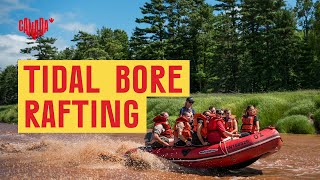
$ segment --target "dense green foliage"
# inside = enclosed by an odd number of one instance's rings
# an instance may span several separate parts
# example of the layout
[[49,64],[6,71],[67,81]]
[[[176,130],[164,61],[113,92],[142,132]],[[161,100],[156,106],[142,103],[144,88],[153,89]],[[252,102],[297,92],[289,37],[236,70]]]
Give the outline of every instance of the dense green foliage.
[[73,59],[90,59],[88,60],[95,59],[116,59],[114,60],[123,59],[128,59],[129,50],[128,49],[128,37],[126,33],[122,30],[117,29],[113,31],[109,28],[104,27],[96,32],[98,34],[91,34],[81,31],[78,34],[74,35],[74,39],[72,41],[76,42],[76,49],[71,49],[65,52],[67,49],[61,52],[62,54],[67,52],[71,50],[75,51],[74,52],[73,56],[67,56],[62,58]]
[[[75,42],[75,46],[69,47],[57,53],[53,45],[56,39],[40,37],[36,40],[32,47],[21,49],[21,53],[33,54],[38,60],[45,59],[140,59],[161,60],[172,59],[176,60],[183,59],[190,60],[190,89],[192,93],[211,93],[215,92],[226,93],[234,92],[241,93],[249,93],[298,90],[303,89],[320,89],[320,0],[297,0],[296,7],[288,8],[285,0],[217,0],[214,6],[210,5],[204,0],[150,0],[141,7],[142,17],[136,17],[137,27],[133,30],[133,34],[129,37],[125,31],[118,29],[114,30],[103,27],[94,34],[87,33],[82,31],[78,32],[71,41]],[[305,120],[312,116],[315,126],[319,128],[320,124],[320,96],[318,91],[300,91],[288,93],[245,94],[195,94],[196,101],[195,108],[199,112],[206,110],[210,105],[222,108],[229,108],[240,118],[244,108],[250,103],[258,107],[262,128],[271,125],[277,125],[285,132],[303,133],[312,131],[297,131],[295,125],[292,129],[290,124],[305,124]],[[17,103],[17,67],[9,66],[0,72],[0,105]],[[183,98],[174,99],[164,98],[148,98],[148,127],[151,127],[153,117],[162,111],[168,111],[174,121],[184,102]],[[8,118],[14,117],[12,110],[5,113]]]
[[[277,126],[285,127],[287,123],[291,123],[292,118],[301,115],[297,117],[303,117],[304,120],[299,120],[302,118],[297,118],[299,123],[305,125],[304,119],[308,120],[310,115],[314,114],[315,118],[315,123],[320,121],[320,106],[315,106],[316,102],[318,102],[320,96],[319,91],[298,91],[296,92],[280,92],[257,94],[194,94],[193,96],[196,101],[193,106],[197,113],[200,113],[208,109],[211,105],[221,109],[227,108],[232,110],[232,114],[236,115],[240,126],[241,124],[241,117],[243,114],[246,107],[251,104],[257,107],[258,111],[258,116],[260,120],[260,126],[264,128],[270,125],[278,127]],[[163,111],[167,111],[170,116],[171,125],[178,116],[180,108],[184,106],[185,98],[148,98],[147,111],[147,124],[148,128],[151,128],[153,124],[152,119],[158,114]],[[282,132],[290,133],[314,133],[315,129],[314,128],[310,130],[308,125],[305,130],[299,131],[289,129]],[[284,118],[289,118],[289,120],[282,120],[279,126],[279,120]]]
[[125,31],[118,29],[114,30],[103,27],[97,30],[97,34],[92,34],[81,31],[74,35],[73,41],[77,44],[73,47],[69,47],[57,53],[52,45],[56,39],[52,38],[39,38],[36,45],[31,48],[22,49],[21,53],[31,53],[31,50],[37,51],[36,55],[37,59],[122,59],[162,60],[171,59],[177,60],[184,59],[190,60],[190,79],[191,85],[190,89],[192,93],[233,92],[245,93],[295,90],[304,89],[318,89],[320,85],[320,0],[297,0],[295,8],[289,8],[284,0],[217,0],[214,6],[209,4],[204,0],[149,0],[140,9],[143,16],[135,18],[137,25],[129,39]]
[[144,17],[136,19],[138,26],[134,31],[130,41],[130,46],[134,59],[189,59],[191,66],[190,72],[191,92],[263,92],[315,88],[319,88],[318,80],[320,76],[318,71],[319,63],[319,41],[315,40],[319,37],[319,2],[297,0],[297,7],[289,10],[284,0],[240,0],[218,0],[216,6],[210,6],[203,0],[192,1],[178,0],[152,0],[140,8]]
[[27,42],[27,44],[32,45],[33,45],[32,47],[28,47],[20,50],[20,53],[27,54],[33,54],[34,50],[35,52],[36,53],[32,56],[34,56],[39,60],[47,60],[54,59],[54,56],[55,58],[57,52],[57,48],[53,46],[53,45],[57,39],[55,38],[51,38],[39,36],[41,37],[37,38],[35,42],[33,41]]
[[7,104],[14,104],[18,102],[18,73],[17,66],[9,65],[11,66],[7,66],[3,71],[0,71],[0,105]]

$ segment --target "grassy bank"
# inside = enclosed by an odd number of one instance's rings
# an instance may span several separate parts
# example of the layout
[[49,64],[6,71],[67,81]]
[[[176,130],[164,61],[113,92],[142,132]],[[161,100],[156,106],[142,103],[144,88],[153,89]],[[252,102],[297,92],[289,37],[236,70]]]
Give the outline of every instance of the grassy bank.
[[11,123],[17,123],[18,121],[18,110],[17,105],[8,105],[4,106],[0,106],[0,122]]
[[[277,92],[271,93],[249,94],[194,94],[192,95],[196,101],[193,106],[196,112],[202,112],[212,105],[218,108],[228,108],[232,110],[232,113],[236,115],[238,120],[241,117],[247,105],[255,105],[258,109],[258,114],[260,121],[260,126],[264,128],[270,125],[276,126],[279,131],[285,133],[291,133],[310,134],[315,133],[315,128],[309,121],[309,114],[314,114],[315,124],[319,128],[320,120],[320,91],[297,91],[295,92]],[[154,116],[163,111],[169,112],[171,125],[177,117],[180,109],[184,104],[186,98],[148,98],[147,110],[148,114],[148,123],[147,121],[148,128],[151,128],[153,124],[152,120]],[[241,121],[238,122],[241,126]]]
[[[192,94],[196,102],[195,102],[193,106],[197,112],[202,112],[212,105],[218,108],[228,108],[232,110],[232,113],[236,115],[239,120],[246,106],[250,104],[255,105],[258,109],[258,114],[260,121],[260,126],[264,128],[270,125],[276,126],[279,131],[284,133],[288,133],[311,134],[316,132],[315,127],[320,127],[320,91],[298,91],[294,92],[283,92],[252,94]],[[152,118],[163,111],[167,111],[170,116],[170,123],[173,124],[178,115],[180,109],[184,104],[186,97],[182,98],[148,98],[147,103],[147,127],[151,129],[153,125]],[[17,123],[17,105],[10,105],[6,106],[0,106],[0,122],[13,123]],[[314,125],[312,125],[309,121],[311,113],[313,115]],[[241,121],[238,122],[241,126]]]

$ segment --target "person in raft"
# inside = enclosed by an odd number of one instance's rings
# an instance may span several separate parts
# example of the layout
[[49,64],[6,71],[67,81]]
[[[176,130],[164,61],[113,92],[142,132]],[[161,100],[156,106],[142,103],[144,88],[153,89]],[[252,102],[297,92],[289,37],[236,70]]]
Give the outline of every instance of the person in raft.
[[210,114],[208,114],[212,117],[215,117],[216,112],[216,108],[214,106],[210,106],[209,109],[210,113],[209,111]]
[[252,134],[260,131],[259,120],[256,114],[257,112],[256,108],[252,105],[250,105],[246,107],[245,113],[242,117],[242,122],[241,131],[239,132],[243,133],[247,133]]
[[192,145],[191,140],[192,142],[191,126],[188,122],[192,122],[192,117],[190,112],[184,112],[181,116],[176,119],[176,122],[174,126],[174,141],[176,146],[190,146]]
[[233,134],[227,131],[226,130],[223,121],[224,121],[222,117],[223,111],[218,109],[217,111],[216,109],[216,117],[209,120],[207,131],[208,131],[208,142],[211,144],[215,144],[221,142],[219,141],[223,141],[228,137],[232,137],[230,138],[237,137],[241,137],[241,135],[239,134]]
[[188,112],[192,113],[192,117],[195,113],[195,111],[192,107],[193,103],[195,102],[193,98],[192,97],[188,97],[186,100],[184,107],[183,106],[180,110],[179,116],[182,116],[184,112]]
[[236,116],[235,116],[231,114],[231,110],[229,109],[225,109],[224,111],[225,117],[223,118],[225,122],[225,127],[226,131],[227,131],[233,134],[237,134],[238,132],[238,127],[237,123]]
[[198,113],[194,115],[193,126],[192,143],[194,145],[201,145],[205,146],[208,145],[208,142],[206,142],[207,136],[207,126],[208,122],[211,117],[210,116],[210,112],[209,110],[202,113],[203,114]]
[[169,114],[166,112],[162,112],[161,114],[157,116],[153,119],[154,125],[152,137],[152,140],[148,144],[155,148],[159,148],[167,146],[173,146],[174,139],[172,130],[168,121]]

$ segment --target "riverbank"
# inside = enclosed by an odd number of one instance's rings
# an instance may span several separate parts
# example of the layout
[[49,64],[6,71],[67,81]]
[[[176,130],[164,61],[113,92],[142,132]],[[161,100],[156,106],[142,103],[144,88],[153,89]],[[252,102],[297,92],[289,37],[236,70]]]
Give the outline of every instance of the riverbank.
[[[248,94],[192,94],[196,102],[195,102],[193,106],[197,113],[207,110],[209,106],[214,106],[217,108],[226,108],[231,109],[233,114],[236,115],[240,126],[241,122],[240,118],[247,105],[255,105],[258,109],[258,114],[260,121],[260,126],[264,128],[270,125],[275,126],[279,132],[285,133],[306,134],[313,134],[320,130],[320,90],[309,90],[307,91],[283,92]],[[172,126],[178,115],[180,108],[184,105],[185,97],[181,98],[162,98],[147,98],[147,127],[152,129],[153,125],[152,119],[158,114],[164,111],[168,112],[170,116],[170,122]],[[0,106],[0,122],[11,123],[18,123],[17,114],[18,110],[16,105],[9,105],[7,106]]]
[[[320,91],[314,91],[277,92],[269,93],[245,94],[192,94],[195,101],[193,107],[198,114],[208,109],[209,106],[213,106],[220,109],[226,108],[231,109],[233,114],[236,115],[240,126],[241,124],[241,117],[245,109],[249,105],[253,105],[257,107],[260,121],[260,127],[264,128],[270,125],[277,127],[278,131],[285,133],[308,134],[312,134],[316,132],[316,128],[314,127],[320,128]],[[171,126],[177,117],[180,109],[185,104],[185,98],[149,98],[147,106],[148,118],[148,128],[152,128],[153,123],[152,120],[156,115],[163,111],[167,111],[170,114]]]

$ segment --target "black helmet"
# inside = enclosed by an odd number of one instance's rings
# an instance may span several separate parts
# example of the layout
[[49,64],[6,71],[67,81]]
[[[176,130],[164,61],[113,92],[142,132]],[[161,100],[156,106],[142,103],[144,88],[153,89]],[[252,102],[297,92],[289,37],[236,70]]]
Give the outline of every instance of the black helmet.
[[192,97],[188,97],[186,100],[187,102],[194,103],[195,102]]

